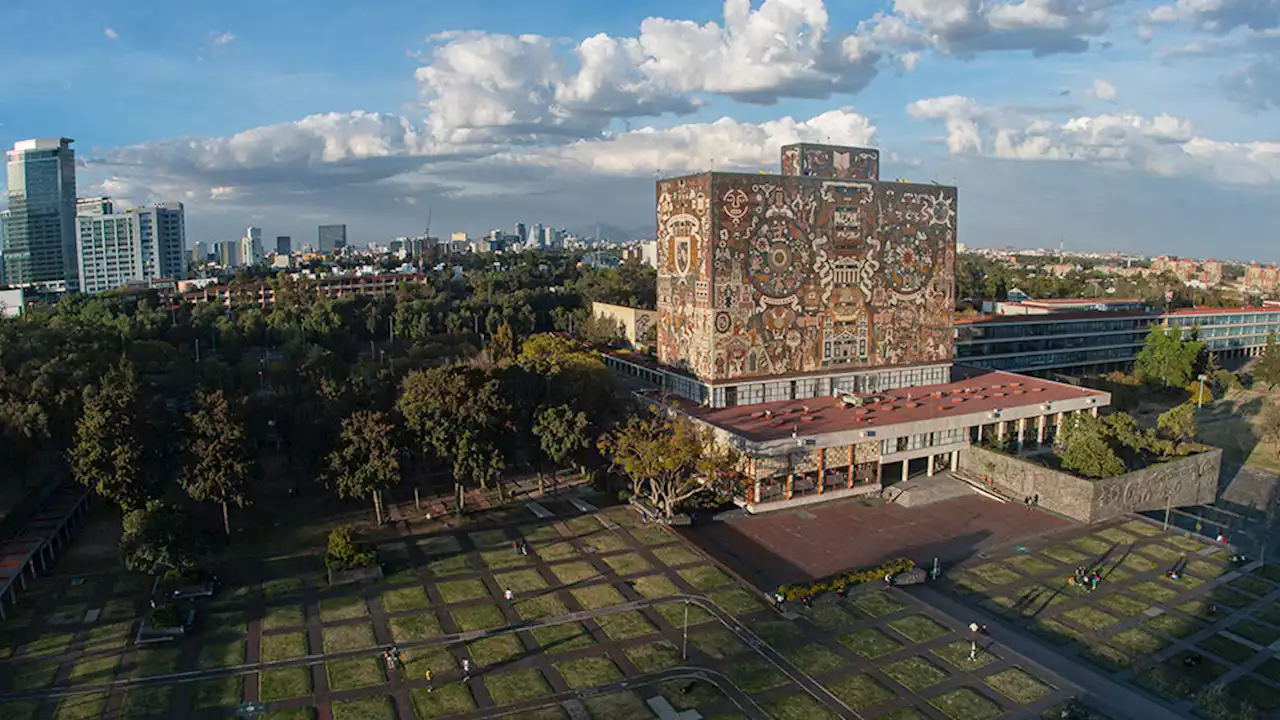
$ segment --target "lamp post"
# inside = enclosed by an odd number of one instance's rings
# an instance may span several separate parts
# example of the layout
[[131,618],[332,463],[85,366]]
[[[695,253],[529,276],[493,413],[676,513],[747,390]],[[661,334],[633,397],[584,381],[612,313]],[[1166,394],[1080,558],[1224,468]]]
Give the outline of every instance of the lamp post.
[[1207,378],[1207,375],[1202,373],[1198,375],[1199,384],[1199,390],[1197,394],[1197,408],[1200,409],[1203,405],[1203,399],[1204,383]]
[[688,626],[689,602],[686,598],[684,605],[684,619],[682,633],[682,661],[687,661],[687,644],[688,634],[687,635]]

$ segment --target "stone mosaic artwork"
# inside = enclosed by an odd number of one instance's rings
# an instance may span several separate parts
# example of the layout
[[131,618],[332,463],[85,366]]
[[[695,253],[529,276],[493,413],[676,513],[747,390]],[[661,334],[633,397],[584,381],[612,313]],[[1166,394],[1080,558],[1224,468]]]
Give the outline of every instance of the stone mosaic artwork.
[[945,362],[951,359],[957,195],[955,187],[862,179],[858,175],[878,172],[878,153],[862,159],[863,149],[797,145],[783,148],[784,175],[713,173],[663,180],[658,183],[659,282],[659,359],[710,382],[837,369]]

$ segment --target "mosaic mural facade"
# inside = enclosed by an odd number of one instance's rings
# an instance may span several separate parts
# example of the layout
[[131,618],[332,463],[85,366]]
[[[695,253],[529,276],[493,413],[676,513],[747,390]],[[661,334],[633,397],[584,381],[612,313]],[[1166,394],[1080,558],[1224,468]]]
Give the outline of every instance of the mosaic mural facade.
[[657,189],[658,253],[658,349],[660,362],[684,369],[708,382],[812,372],[946,362],[951,360],[957,196],[955,187],[875,180],[879,158],[858,159],[863,149],[797,145],[783,149],[784,175],[709,173],[659,181]]

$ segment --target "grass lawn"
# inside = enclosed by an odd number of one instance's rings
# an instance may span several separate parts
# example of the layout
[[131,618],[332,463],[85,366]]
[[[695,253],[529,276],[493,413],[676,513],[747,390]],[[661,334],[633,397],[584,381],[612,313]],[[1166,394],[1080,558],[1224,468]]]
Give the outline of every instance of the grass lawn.
[[708,565],[679,570],[677,574],[692,586],[704,591],[723,586],[732,582],[730,577],[715,567]]
[[594,548],[596,553],[604,553],[617,552],[627,550],[631,550],[632,546],[626,539],[614,532],[594,532],[584,543]]
[[580,555],[570,542],[561,541],[535,546],[534,550],[538,557],[545,561],[551,562],[576,558]]
[[1255,602],[1255,597],[1234,589],[1229,586],[1220,586],[1213,591],[1212,598],[1217,604],[1229,607],[1233,609],[1240,609]]
[[1109,641],[1140,654],[1153,654],[1167,647],[1169,643],[1163,639],[1153,634],[1137,628],[1130,628],[1113,635]]
[[924,643],[947,634],[948,630],[937,622],[923,615],[917,614],[891,621],[888,625],[914,643]]
[[1173,548],[1158,542],[1154,542],[1139,546],[1137,549],[1143,554],[1162,562],[1169,563],[1175,563],[1186,558],[1186,551]]
[[1150,605],[1118,592],[1114,592],[1096,599],[1098,604],[1125,616],[1135,616],[1148,609]]
[[93,694],[83,694],[66,696],[59,701],[53,720],[96,720],[104,716],[108,698],[107,693],[97,693]]
[[919,691],[943,681],[948,677],[949,673],[933,663],[922,657],[912,657],[882,666],[882,671],[888,676],[910,690]]
[[431,693],[424,687],[411,690],[410,695],[416,717],[422,719],[441,718],[470,712],[477,709],[477,704],[467,684],[463,683],[450,683],[437,686]]
[[192,704],[192,709],[200,709],[218,707],[235,707],[243,702],[243,677],[235,676],[202,681],[195,683]]
[[1088,536],[1071,541],[1071,544],[1094,557],[1100,556],[1112,548],[1114,543],[1108,542],[1096,537]]
[[1058,617],[1069,621],[1077,626],[1093,630],[1102,630],[1116,623],[1118,618],[1087,605],[1074,608],[1068,611],[1061,613]]
[[24,648],[24,653],[29,656],[53,654],[61,654],[70,646],[75,636],[71,633],[57,633],[55,634],[45,634],[26,644]]
[[1130,553],[1125,556],[1121,562],[1122,565],[1136,572],[1147,572],[1155,570],[1160,567],[1160,565],[1144,556],[1134,553]]
[[307,641],[305,633],[290,633],[267,635],[261,636],[260,651],[260,662],[271,662],[307,656]]
[[531,562],[529,556],[514,553],[510,548],[504,548],[480,553],[481,560],[489,569],[496,570],[526,566]]
[[434,577],[439,578],[475,572],[475,568],[472,563],[469,555],[463,554],[429,557],[426,566],[428,570]]
[[895,693],[873,678],[867,675],[855,675],[824,683],[825,687],[833,694],[856,711],[860,711],[889,701],[897,697]]
[[1216,563],[1204,560],[1193,560],[1184,567],[1186,571],[1207,579],[1213,579],[1230,572],[1227,568]]
[[333,720],[396,720],[397,716],[394,704],[389,696],[380,696],[377,697],[331,703]]
[[983,591],[987,589],[986,583],[976,577],[966,573],[961,573],[954,576],[949,576],[945,578],[945,583],[954,594],[962,596],[966,596]]
[[583,701],[592,718],[645,718],[651,716],[651,712],[645,702],[633,692],[625,691],[611,693],[588,698]]
[[600,572],[588,562],[582,561],[555,564],[550,566],[552,572],[563,585],[570,585],[601,576]]
[[386,681],[383,664],[379,658],[354,658],[346,660],[330,661],[325,663],[329,689],[333,691],[351,690],[380,684]]
[[111,681],[114,677],[116,668],[120,660],[120,654],[84,658],[77,661],[70,675],[68,683],[72,685],[106,683]]
[[1226,695],[1239,701],[1250,705],[1266,713],[1274,712],[1280,709],[1280,693],[1276,692],[1274,688],[1251,677],[1245,676],[1230,684],[1225,691]]
[[870,659],[879,657],[902,647],[902,643],[890,637],[880,630],[868,627],[859,629],[850,634],[842,636],[838,639],[840,643],[862,657]]
[[175,685],[160,685],[148,687],[139,687],[128,690],[123,703],[121,716],[123,720],[138,720],[151,717],[169,715],[172,696]]
[[325,653],[332,653],[364,649],[374,647],[376,644],[371,624],[364,622],[335,626],[322,627],[323,649]]
[[764,604],[743,588],[734,588],[716,591],[709,594],[710,599],[731,615],[738,616],[746,615],[755,612],[764,608]]
[[467,644],[472,661],[478,666],[489,666],[505,662],[513,659],[524,653],[523,647],[515,635],[502,635],[472,641]]
[[443,632],[438,619],[433,613],[424,612],[414,614],[389,618],[388,624],[393,640],[398,643],[407,642],[440,636]]
[[1041,549],[1038,553],[1069,566],[1076,567],[1084,564],[1090,560],[1091,556],[1069,546],[1065,545],[1054,545]]
[[1135,658],[1125,651],[1103,644],[1091,644],[1085,643],[1080,649],[1080,657],[1109,672],[1117,672],[1127,669],[1133,665]]
[[634,553],[627,553],[618,555],[607,556],[602,559],[617,575],[632,575],[652,570],[653,566],[649,562],[639,555]]
[[1250,574],[1248,575],[1243,575],[1233,580],[1228,583],[1230,587],[1247,592],[1254,595],[1260,596],[1264,596],[1270,593],[1276,587],[1273,584],[1255,575]]
[[669,566],[677,566],[690,564],[703,561],[703,558],[687,548],[681,545],[670,546],[657,548],[652,551],[654,556],[661,562]]
[[543,697],[552,694],[552,689],[537,669],[519,669],[484,677],[484,684],[495,704],[502,705]]
[[462,632],[487,629],[505,626],[506,620],[501,610],[493,605],[474,605],[450,610],[451,616]]
[[829,712],[822,704],[806,693],[798,692],[770,699],[760,704],[774,720],[819,720],[838,717]]
[[833,602],[820,602],[816,602],[808,614],[808,620],[818,627],[831,632],[842,630],[857,623],[857,618]]
[[468,538],[476,548],[487,548],[505,547],[509,549],[511,540],[503,529],[489,529],[469,533]]
[[1146,626],[1177,638],[1187,637],[1197,632],[1205,626],[1203,622],[1174,613],[1167,613],[1146,621]]
[[568,622],[550,626],[536,628],[531,631],[531,635],[538,644],[541,652],[546,653],[554,653],[563,652],[596,644],[590,633],[580,622]]
[[845,664],[845,658],[838,653],[819,643],[811,643],[787,651],[784,653],[790,660],[807,673],[812,674],[820,674],[841,667]]
[[670,642],[664,640],[656,643],[627,647],[624,651],[629,660],[642,672],[647,673],[657,671],[678,665],[681,661],[679,649]]
[[746,693],[759,693],[786,684],[789,680],[773,666],[764,660],[755,657],[731,663],[727,668],[727,674],[732,681]]
[[1257,665],[1254,670],[1255,673],[1276,683],[1280,683],[1280,659],[1272,657]]
[[864,612],[874,617],[879,617],[902,609],[906,606],[892,598],[887,591],[880,590],[860,593],[854,597],[853,604]]
[[1280,638],[1280,630],[1276,629],[1253,620],[1243,620],[1230,627],[1228,631],[1235,635],[1264,646],[1271,644]]
[[574,598],[581,604],[584,609],[597,609],[623,603],[625,598],[610,584],[597,584],[574,589],[570,591]]
[[533,569],[527,569],[495,575],[495,580],[502,589],[510,589],[516,593],[526,593],[547,588],[548,584],[538,571]]
[[1093,536],[1110,543],[1125,544],[1131,544],[1140,538],[1117,527],[1113,527],[1097,532]]
[[536,522],[519,526],[516,533],[523,539],[530,543],[542,541],[555,540],[560,537],[559,532],[557,531],[553,522]]
[[720,659],[738,654],[746,651],[747,647],[736,635],[726,628],[717,626],[689,634],[689,645],[703,654],[715,659]]
[[976,655],[973,660],[968,659],[971,649],[970,641],[958,640],[933,650],[933,654],[954,667],[966,670],[981,668],[999,659],[997,655],[986,649],[980,644]]
[[656,574],[639,577],[631,581],[633,587],[641,596],[651,599],[671,596],[681,592],[672,581],[664,575]]
[[287,605],[266,608],[261,621],[261,627],[265,630],[272,630],[299,627],[305,624],[304,607],[297,605]]
[[751,622],[749,629],[770,645],[779,646],[794,643],[803,638],[803,632],[800,627],[790,621],[774,617],[768,617]]
[[1249,647],[1233,640],[1221,634],[1216,634],[1198,643],[1198,647],[1203,650],[1234,664],[1241,664],[1252,658],[1256,651]]
[[1161,528],[1157,527],[1153,524],[1138,520],[1132,520],[1119,526],[1132,534],[1148,537],[1155,537],[1163,534],[1164,532]]
[[311,690],[311,673],[308,667],[290,667],[284,668],[263,670],[259,675],[260,681],[259,695],[261,700],[268,702],[299,697],[310,694]]
[[430,606],[430,601],[424,588],[420,586],[411,586],[382,592],[381,599],[383,609],[389,613],[404,611],[424,609]]
[[[1127,591],[1134,593],[1159,603],[1168,603],[1178,597],[1179,592],[1165,584],[1158,584],[1154,581],[1147,581],[1131,586]],[[1166,583],[1171,581],[1162,581]]]
[[244,662],[245,652],[244,642],[238,642],[211,644],[201,644],[197,659],[197,669],[208,669],[238,665]]
[[983,681],[1002,695],[1019,704],[1024,705],[1033,703],[1051,694],[1056,689],[1020,668],[1014,667],[987,676]]
[[262,591],[264,598],[269,600],[275,598],[286,597],[301,592],[304,587],[304,581],[300,578],[278,578],[262,582]]
[[1028,554],[1011,556],[1005,560],[1004,564],[1026,575],[1037,576],[1059,571],[1059,567],[1052,563]]
[[1055,645],[1062,646],[1074,641],[1083,639],[1083,635],[1078,631],[1068,626],[1051,619],[1036,619],[1027,627],[1036,635]]
[[623,674],[614,662],[606,656],[595,656],[560,662],[555,664],[555,668],[559,671],[565,682],[572,689],[580,690],[613,682],[622,679]]
[[961,687],[930,699],[930,703],[942,713],[955,720],[990,720],[1001,715],[1002,711],[999,705],[970,687]]
[[705,622],[711,619],[710,613],[697,605],[676,601],[659,604],[654,609],[665,618],[668,623],[677,628],[684,627],[687,617],[687,625],[692,626]]
[[131,621],[111,624],[95,626],[89,631],[84,650],[100,651],[125,647],[129,642],[133,625]]
[[597,618],[597,622],[605,634],[612,640],[625,640],[649,635],[655,633],[658,629],[639,611],[627,611]]
[[455,581],[442,582],[437,585],[437,589],[445,603],[457,603],[480,599],[488,597],[488,592],[483,582],[476,580],[457,580]]
[[52,685],[59,671],[59,663],[48,661],[25,661],[9,666],[12,668],[7,691],[20,691],[35,690]]
[[137,651],[132,677],[137,678],[148,677],[170,673],[176,671],[180,657],[180,650],[176,648],[141,648]]
[[521,599],[515,605],[518,614],[524,621],[558,617],[568,614],[568,609],[559,598],[552,594],[544,594]]
[[330,622],[367,616],[367,609],[363,598],[358,596],[343,596],[323,599],[319,601],[319,609],[320,617],[323,622]]
[[[1173,700],[1192,699],[1207,683],[1198,677],[1193,677],[1182,672],[1181,661],[1182,653],[1174,658],[1148,668],[1137,673],[1134,678],[1137,683],[1162,697]],[[1202,661],[1201,666],[1217,664],[1207,660]],[[1224,672],[1225,668],[1216,666]]]

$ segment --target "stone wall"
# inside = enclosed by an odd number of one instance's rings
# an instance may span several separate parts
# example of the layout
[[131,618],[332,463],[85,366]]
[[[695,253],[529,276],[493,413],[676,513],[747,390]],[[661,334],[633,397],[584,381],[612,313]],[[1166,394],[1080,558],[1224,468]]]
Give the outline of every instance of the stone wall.
[[1119,476],[1097,480],[1083,478],[979,447],[968,447],[962,453],[961,467],[971,475],[988,476],[996,488],[1017,499],[1038,495],[1040,506],[1084,523],[1096,523],[1128,513],[1164,509],[1167,505],[1182,507],[1211,503],[1216,497],[1222,454],[1220,448],[1155,465]]

